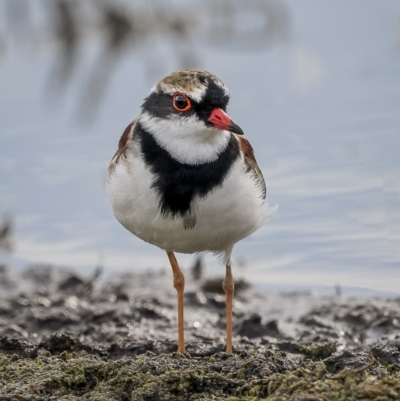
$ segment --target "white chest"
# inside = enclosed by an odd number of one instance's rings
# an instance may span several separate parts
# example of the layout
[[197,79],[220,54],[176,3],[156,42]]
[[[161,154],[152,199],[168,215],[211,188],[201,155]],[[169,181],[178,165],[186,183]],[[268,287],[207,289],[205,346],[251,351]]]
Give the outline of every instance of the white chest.
[[127,159],[120,161],[107,182],[107,191],[116,217],[122,225],[135,235],[145,241],[166,250],[184,253],[193,253],[202,251],[223,252],[232,248],[234,244],[249,235],[262,226],[266,219],[266,208],[260,189],[251,175],[245,173],[245,169],[241,157],[234,163],[222,184],[211,192],[204,198],[194,198],[192,208],[196,216],[196,222],[193,228],[185,229],[183,218],[178,216],[163,216],[159,209],[159,196],[151,185],[154,179],[153,175],[142,159],[139,153],[133,151],[128,154]]

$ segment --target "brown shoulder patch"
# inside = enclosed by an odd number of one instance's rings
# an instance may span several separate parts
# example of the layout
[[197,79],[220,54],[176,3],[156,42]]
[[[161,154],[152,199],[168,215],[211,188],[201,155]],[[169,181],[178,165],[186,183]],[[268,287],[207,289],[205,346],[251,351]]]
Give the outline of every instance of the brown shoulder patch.
[[235,135],[236,139],[238,140],[239,146],[244,155],[244,159],[246,167],[246,172],[254,175],[258,181],[260,186],[262,190],[264,200],[266,197],[266,185],[261,171],[257,163],[255,158],[254,151],[249,141],[245,138],[243,136]]
[[239,141],[239,146],[240,148],[248,159],[252,160],[255,164],[256,162],[256,160],[254,155],[254,151],[249,141],[245,138],[241,136],[237,136],[237,137]]
[[124,131],[119,141],[118,145],[118,149],[120,149],[125,146],[128,140],[132,138],[133,125],[134,126],[136,122],[136,120],[135,120],[129,124]]
[[136,118],[135,120],[130,123],[126,128],[123,133],[120,139],[118,144],[118,148],[111,161],[108,168],[109,174],[111,174],[114,170],[119,161],[120,161],[121,157],[125,156],[128,149],[127,145],[128,141],[132,139],[134,134],[134,128],[136,124],[137,120]]

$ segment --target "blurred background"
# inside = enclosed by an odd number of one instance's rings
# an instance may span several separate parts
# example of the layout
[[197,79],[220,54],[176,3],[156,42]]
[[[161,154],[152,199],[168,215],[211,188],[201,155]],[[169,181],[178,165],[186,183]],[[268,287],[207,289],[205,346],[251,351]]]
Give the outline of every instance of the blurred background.
[[[234,248],[235,276],[243,276],[265,289],[331,289],[338,284],[350,294],[400,293],[400,3],[396,0],[375,1],[261,0],[126,1],[104,0],[1,0],[0,9],[0,265],[22,270],[33,263],[72,267],[89,275],[97,265],[107,272],[156,270],[169,267],[165,253],[133,237],[113,217],[104,186],[107,167],[125,127],[137,116],[141,103],[155,82],[174,70],[189,67],[202,68],[213,72],[227,84],[232,95],[228,113],[245,131],[253,146],[267,183],[269,204],[279,204],[279,209],[266,226]],[[223,274],[223,267],[209,254],[204,261],[207,274]],[[193,265],[195,256],[177,255],[184,269]]]

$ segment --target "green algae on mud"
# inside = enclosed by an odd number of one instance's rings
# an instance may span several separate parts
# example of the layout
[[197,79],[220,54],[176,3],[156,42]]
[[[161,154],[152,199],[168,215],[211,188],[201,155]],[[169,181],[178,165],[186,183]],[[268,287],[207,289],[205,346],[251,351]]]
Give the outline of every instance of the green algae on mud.
[[235,298],[234,355],[224,354],[225,318],[224,295],[203,289],[200,282],[189,283],[185,296],[185,327],[187,354],[176,354],[176,297],[169,277],[162,273],[141,275],[124,274],[99,281],[98,273],[87,279],[72,271],[37,266],[18,274],[0,269],[0,284],[9,282],[0,296],[0,400],[146,400],[267,400],[282,401],[379,400],[400,400],[400,299],[354,299],[347,297],[328,297],[302,293],[263,294],[250,287],[240,291]]
[[82,352],[76,354],[65,351],[54,357],[49,352],[41,353],[35,358],[21,358],[15,354],[11,355],[0,354],[0,400],[54,400],[58,399],[73,400],[81,399],[100,400],[254,400],[261,399],[277,401],[291,400],[296,401],[339,400],[376,400],[383,401],[400,399],[400,371],[389,366],[384,366],[371,356],[368,364],[362,367],[346,368],[334,374],[330,373],[322,361],[315,362],[308,359],[290,357],[284,353],[267,350],[256,352],[242,352],[229,356],[223,352],[207,357],[192,357],[188,354],[168,354],[156,355],[150,352],[134,357],[111,360]]

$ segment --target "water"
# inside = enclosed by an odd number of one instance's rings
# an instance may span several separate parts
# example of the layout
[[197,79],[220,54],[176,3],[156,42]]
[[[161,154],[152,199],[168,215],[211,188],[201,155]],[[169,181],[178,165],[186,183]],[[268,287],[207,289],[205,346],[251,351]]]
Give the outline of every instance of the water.
[[[309,288],[336,285],[400,293],[400,8],[397,1],[352,3],[341,1],[329,4],[316,1],[298,2],[287,2],[291,22],[289,35],[264,50],[243,53],[199,44],[197,49],[202,67],[213,72],[224,80],[231,92],[230,115],[243,128],[254,147],[267,182],[269,203],[280,205],[277,213],[265,227],[235,247],[234,256],[238,263],[234,272],[262,285]],[[98,48],[94,42],[88,47],[77,78],[69,85],[65,97],[45,95],[54,55],[52,47],[39,52],[12,50],[0,62],[0,212],[10,212],[16,219],[16,249],[12,255],[0,255],[1,260],[17,268],[35,262],[71,265],[88,273],[97,263],[114,270],[167,267],[167,258],[163,252],[136,239],[118,224],[112,214],[104,188],[106,169],[122,131],[137,114],[141,103],[155,80],[177,68],[167,47],[160,47],[158,56],[166,61],[152,73],[143,62],[145,50],[132,51],[115,69],[97,116],[91,125],[78,124],[76,117],[77,99],[81,93],[84,79],[88,75]],[[207,273],[223,273],[223,268],[210,256],[206,256]],[[188,267],[192,262],[192,256],[177,255],[183,266]]]

